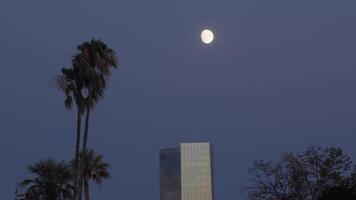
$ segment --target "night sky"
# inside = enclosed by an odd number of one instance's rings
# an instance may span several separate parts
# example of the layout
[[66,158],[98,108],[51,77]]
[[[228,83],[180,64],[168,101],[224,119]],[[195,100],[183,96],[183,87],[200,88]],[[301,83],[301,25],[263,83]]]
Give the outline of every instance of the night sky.
[[[78,44],[94,37],[101,39],[117,52],[120,62],[120,69],[113,71],[105,97],[92,113],[89,136],[89,145],[104,156],[111,165],[111,180],[105,182],[101,188],[92,187],[93,199],[136,199],[159,200],[159,168],[158,153],[160,148],[178,146],[179,142],[208,141],[214,144],[215,154],[215,191],[217,200],[243,200],[243,195],[240,189],[249,177],[248,170],[256,159],[276,159],[283,152],[302,152],[308,145],[335,146],[341,147],[356,161],[356,1],[310,0],[289,1],[281,0],[234,0],[188,0],[170,1],[164,0],[58,1],[38,0],[26,1],[0,0],[0,7],[0,158],[0,200],[12,199],[16,184],[26,176],[26,166],[41,159],[53,157],[59,160],[70,160],[74,153],[76,112],[65,110],[63,94],[55,88],[53,80],[62,67],[68,66]],[[200,31],[205,28],[213,29],[216,38],[210,46],[200,42]]]

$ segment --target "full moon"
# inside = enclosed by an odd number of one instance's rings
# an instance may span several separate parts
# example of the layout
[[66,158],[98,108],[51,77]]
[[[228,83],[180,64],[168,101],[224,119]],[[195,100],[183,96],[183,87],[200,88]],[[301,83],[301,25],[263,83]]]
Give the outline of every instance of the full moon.
[[210,30],[206,29],[202,31],[201,34],[201,38],[202,42],[206,44],[210,44],[214,39],[214,35],[212,31]]

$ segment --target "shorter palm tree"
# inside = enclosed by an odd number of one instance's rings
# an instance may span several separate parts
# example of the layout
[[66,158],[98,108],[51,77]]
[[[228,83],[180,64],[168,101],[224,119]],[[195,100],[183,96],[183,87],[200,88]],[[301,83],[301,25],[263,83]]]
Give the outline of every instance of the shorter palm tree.
[[25,179],[20,182],[20,186],[25,188],[25,191],[22,193],[16,193],[16,200],[71,200],[73,196],[75,188],[73,184],[73,177],[72,168],[64,162],[57,162],[50,158],[45,160],[41,160],[37,163],[28,166],[28,172],[33,175],[30,179]]
[[79,156],[79,166],[81,178],[83,182],[85,200],[90,200],[89,182],[92,181],[98,185],[102,185],[102,181],[105,179],[110,179],[110,175],[107,169],[111,166],[103,160],[103,155],[97,155],[92,149],[88,149],[83,151],[82,151]]

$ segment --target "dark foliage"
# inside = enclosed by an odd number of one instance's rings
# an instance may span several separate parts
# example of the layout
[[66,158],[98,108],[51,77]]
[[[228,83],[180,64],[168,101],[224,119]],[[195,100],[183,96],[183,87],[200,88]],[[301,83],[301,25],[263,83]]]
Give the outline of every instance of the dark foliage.
[[350,177],[350,178],[345,179],[344,183],[334,186],[330,188],[325,189],[322,193],[318,200],[356,200],[356,171],[355,169],[353,173]]
[[64,162],[57,162],[51,158],[46,160],[42,160],[37,163],[28,166],[28,171],[31,175],[31,177],[20,182],[21,189],[25,191],[22,193],[16,191],[16,200],[72,200],[74,192],[73,180],[73,176],[71,167]]
[[[89,200],[90,196],[89,186],[89,182],[92,181],[98,185],[102,185],[102,181],[105,179],[109,179],[110,175],[108,171],[110,165],[103,161],[103,155],[99,155],[97,154],[92,150],[87,149],[87,150],[82,151],[79,156],[79,169],[84,188],[84,195],[86,200]],[[74,163],[74,161],[71,162]]]
[[317,200],[327,188],[332,188],[341,184],[343,184],[346,179],[349,178],[352,171],[352,164],[349,157],[339,148],[329,148],[323,149],[316,147],[310,147],[304,152],[298,155],[291,153],[283,154],[280,160],[276,163],[268,162],[261,160],[256,161],[253,168],[250,171],[252,178],[245,188],[247,194],[247,198],[251,200]]

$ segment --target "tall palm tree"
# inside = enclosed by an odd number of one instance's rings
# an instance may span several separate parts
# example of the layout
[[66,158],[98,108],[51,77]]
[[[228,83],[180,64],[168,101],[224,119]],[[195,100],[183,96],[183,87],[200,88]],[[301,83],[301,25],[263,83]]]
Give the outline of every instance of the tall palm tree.
[[[84,112],[85,104],[85,100],[82,93],[83,87],[83,76],[78,66],[75,65],[71,68],[62,68],[62,74],[58,76],[57,80],[57,84],[59,88],[63,91],[66,97],[64,102],[67,109],[72,109],[73,98],[75,102],[77,107],[77,123],[76,134],[75,155],[74,176],[75,176],[74,180],[74,184],[78,189],[78,178],[79,174],[78,169],[78,164],[80,148],[81,126],[81,118]],[[75,190],[79,192],[79,189]]]
[[18,194],[16,199],[27,200],[72,200],[75,188],[73,184],[73,176],[71,167],[63,162],[57,162],[51,158],[46,160],[42,160],[37,163],[28,166],[28,172],[33,175],[31,178],[24,180],[20,182],[20,186],[26,188],[24,193]]
[[87,149],[88,134],[89,126],[90,111],[98,101],[102,98],[104,94],[104,90],[107,84],[107,80],[110,75],[112,68],[117,68],[118,64],[115,52],[104,43],[100,40],[93,39],[89,42],[84,42],[77,48],[79,52],[73,59],[73,63],[79,68],[82,73],[84,78],[83,82],[86,94],[85,101],[85,112],[86,114],[85,119],[84,138],[83,137],[82,151]]
[[92,149],[88,149],[83,151],[82,151],[79,156],[79,165],[81,176],[83,180],[84,185],[84,194],[85,200],[90,200],[90,197],[89,182],[92,181],[99,185],[102,185],[102,181],[105,179],[109,179],[110,177],[110,173],[109,175],[108,169],[110,165],[103,161],[103,155],[97,155]]
[[[103,98],[105,88],[107,84],[107,80],[110,75],[112,68],[117,68],[118,64],[115,52],[104,43],[100,40],[93,39],[90,41],[84,42],[77,47],[78,53],[74,57],[72,61],[73,68],[77,69],[79,73],[80,79],[82,81],[83,87],[82,89],[85,107],[85,117],[84,134],[82,144],[82,151],[85,151],[87,149],[88,137],[89,126],[90,112],[91,110],[99,100]],[[82,192],[83,179],[79,179],[79,200],[81,200]]]
[[77,47],[78,52],[75,55],[72,60],[72,68],[62,68],[62,75],[59,76],[58,83],[59,88],[66,94],[65,106],[70,109],[74,98],[77,108],[77,130],[75,154],[75,162],[74,166],[75,172],[75,184],[78,189],[78,199],[81,200],[82,184],[82,179],[79,179],[78,164],[80,146],[81,132],[81,117],[85,112],[84,138],[83,136],[82,149],[83,151],[87,149],[90,113],[91,110],[99,100],[103,98],[105,88],[107,84],[107,80],[110,74],[112,68],[117,68],[117,59],[114,51],[101,41],[94,39],[90,41],[84,42]]

